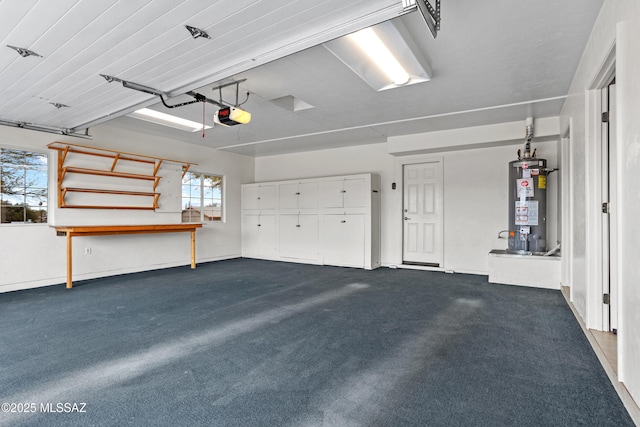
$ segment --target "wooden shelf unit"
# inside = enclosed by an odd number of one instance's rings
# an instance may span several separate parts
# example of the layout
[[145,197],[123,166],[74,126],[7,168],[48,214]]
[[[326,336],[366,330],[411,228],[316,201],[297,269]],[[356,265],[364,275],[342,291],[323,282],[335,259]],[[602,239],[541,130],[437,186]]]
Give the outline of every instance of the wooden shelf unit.
[[[182,178],[194,163],[127,152],[123,152],[107,149],[63,142],[54,142],[48,145],[49,149],[56,150],[58,158],[57,165],[58,175],[57,184],[59,208],[108,209],[154,210],[158,208],[158,201],[161,195],[156,190],[160,181],[161,177],[157,175],[160,168],[164,162],[178,163],[182,165]],[[64,181],[68,174],[81,174],[134,180],[153,181],[151,191],[135,191],[112,189],[84,187],[64,187]],[[128,205],[86,204],[70,204],[66,202],[67,193],[87,193],[126,196],[146,197],[150,198],[151,204],[142,206]],[[109,168],[99,169],[64,165],[68,157],[70,153],[82,156],[93,156],[103,158],[113,159]],[[132,162],[146,164],[151,169],[148,174],[133,173],[116,170],[117,166],[123,162]]]

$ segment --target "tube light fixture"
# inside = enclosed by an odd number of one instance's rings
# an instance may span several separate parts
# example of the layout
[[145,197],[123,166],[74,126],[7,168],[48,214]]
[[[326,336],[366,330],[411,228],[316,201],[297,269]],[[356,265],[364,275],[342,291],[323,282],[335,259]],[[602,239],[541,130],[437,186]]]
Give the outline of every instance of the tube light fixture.
[[325,47],[375,90],[380,91],[428,81],[431,79],[432,71],[421,50],[416,44],[402,22],[397,19],[392,21],[387,21],[377,25],[325,43]]
[[[202,130],[203,128],[203,124],[154,110],[146,108],[143,108],[127,115],[127,116],[138,119],[186,131],[194,132]],[[203,129],[210,129],[212,127],[206,124]]]
[[409,81],[410,76],[387,47],[382,41],[371,27],[350,34],[348,37],[352,38],[356,43],[379,68],[397,85],[404,85]]

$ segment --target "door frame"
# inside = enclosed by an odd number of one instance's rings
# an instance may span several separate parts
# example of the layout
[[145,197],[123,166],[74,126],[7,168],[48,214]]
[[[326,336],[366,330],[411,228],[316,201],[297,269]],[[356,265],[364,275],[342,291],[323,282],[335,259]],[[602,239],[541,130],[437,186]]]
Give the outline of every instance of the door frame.
[[[586,157],[587,166],[586,183],[586,211],[587,233],[586,240],[587,288],[585,322],[587,328],[602,331],[608,331],[609,325],[609,320],[605,315],[603,295],[607,290],[603,278],[603,263],[604,251],[603,226],[601,206],[602,200],[602,192],[604,183],[602,176],[603,167],[601,154],[603,145],[601,116],[604,109],[602,98],[602,91],[606,90],[615,75],[615,42],[610,48],[600,68],[591,81],[586,97],[587,105],[586,140],[587,144]],[[617,245],[619,241],[619,236],[609,236],[610,245]],[[615,260],[611,260],[609,269],[619,269],[619,265]],[[609,181],[618,180],[617,176],[612,175],[610,170]],[[610,214],[619,216],[619,212],[614,212]],[[617,199],[614,205],[619,205]],[[621,157],[617,156],[618,163]]]
[[572,218],[574,218],[574,203],[572,203],[574,195],[572,174],[575,167],[572,162],[575,158],[574,149],[572,141],[574,140],[572,133],[574,119],[570,118],[567,128],[561,133],[560,148],[560,200],[559,206],[561,213],[560,223],[561,227],[561,263],[562,267],[561,280],[561,285],[569,287],[570,297],[570,301],[574,302],[573,270],[574,272],[573,258],[573,250],[574,228],[572,225]]
[[618,158],[616,151],[617,145],[615,128],[616,124],[615,87],[613,89],[615,78],[615,73],[604,88],[600,89],[601,99],[601,111],[609,114],[610,118],[607,123],[601,123],[601,159],[600,163],[601,173],[601,203],[608,203],[608,213],[601,216],[602,244],[602,292],[610,295],[610,303],[602,305],[602,326],[604,331],[614,331],[617,327],[617,306],[617,279],[618,275],[617,244],[620,237],[617,233],[618,220],[617,216],[619,203],[616,199],[618,188],[617,184]]
[[[401,237],[397,241],[395,252],[396,265],[399,267],[441,271],[445,271],[445,265],[446,259],[445,255],[444,230],[444,216],[446,199],[444,193],[444,159],[442,156],[424,155],[411,155],[396,159],[395,172],[395,181],[398,185],[396,190],[399,194],[397,198],[397,202],[394,216],[396,235]],[[440,235],[442,262],[440,267],[403,265],[404,251],[404,174],[404,166],[407,165],[427,163],[434,163],[439,162],[441,166],[442,174],[442,188],[441,186],[443,204],[442,211],[443,220]]]

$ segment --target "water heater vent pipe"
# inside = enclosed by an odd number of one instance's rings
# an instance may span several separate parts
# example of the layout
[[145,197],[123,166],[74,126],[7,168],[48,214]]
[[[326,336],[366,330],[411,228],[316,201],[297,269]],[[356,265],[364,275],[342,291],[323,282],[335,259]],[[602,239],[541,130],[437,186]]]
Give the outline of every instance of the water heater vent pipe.
[[530,150],[531,144],[531,140],[533,139],[534,129],[533,121],[533,117],[528,117],[526,120],[526,133],[525,137],[524,158],[532,158]]
[[533,117],[528,117],[525,123],[526,127],[526,131],[524,139],[524,150],[518,150],[518,159],[529,159],[535,157],[535,150],[531,155],[531,141],[533,138]]

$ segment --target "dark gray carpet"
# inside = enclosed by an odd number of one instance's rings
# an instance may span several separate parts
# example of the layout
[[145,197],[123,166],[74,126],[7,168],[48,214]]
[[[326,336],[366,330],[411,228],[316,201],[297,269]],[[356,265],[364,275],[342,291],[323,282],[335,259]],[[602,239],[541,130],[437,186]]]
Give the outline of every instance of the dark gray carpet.
[[622,426],[633,425],[560,292],[489,284],[483,276],[386,269],[371,271],[240,259],[199,265],[195,271],[186,267],[79,282],[72,291],[56,286],[0,295],[0,401],[14,404],[3,408],[24,413],[0,413],[0,425],[69,426],[316,426]]

